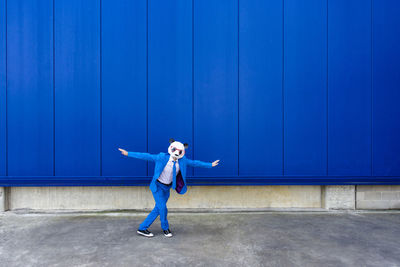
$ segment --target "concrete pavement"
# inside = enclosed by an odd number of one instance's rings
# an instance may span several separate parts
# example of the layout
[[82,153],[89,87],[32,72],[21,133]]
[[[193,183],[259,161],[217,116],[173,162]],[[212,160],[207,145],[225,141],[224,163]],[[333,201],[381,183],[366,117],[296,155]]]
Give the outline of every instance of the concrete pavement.
[[40,214],[7,212],[0,215],[0,266],[7,266],[400,266],[400,212],[264,212],[230,213],[169,213],[169,219],[174,238],[166,238],[161,234],[159,219],[150,229],[156,236],[152,238],[147,238],[136,235],[137,226],[144,219],[145,213],[76,213]]

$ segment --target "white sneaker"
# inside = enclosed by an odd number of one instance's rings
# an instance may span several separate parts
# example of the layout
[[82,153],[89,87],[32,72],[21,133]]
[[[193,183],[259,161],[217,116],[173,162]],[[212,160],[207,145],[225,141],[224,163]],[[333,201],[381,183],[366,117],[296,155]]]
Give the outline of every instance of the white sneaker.
[[147,230],[137,230],[137,232],[140,236],[141,235],[148,237],[152,237],[154,236],[153,233],[152,233],[146,229]]
[[167,230],[162,231],[164,232],[164,236],[168,237],[172,237],[173,236],[170,230],[169,229]]

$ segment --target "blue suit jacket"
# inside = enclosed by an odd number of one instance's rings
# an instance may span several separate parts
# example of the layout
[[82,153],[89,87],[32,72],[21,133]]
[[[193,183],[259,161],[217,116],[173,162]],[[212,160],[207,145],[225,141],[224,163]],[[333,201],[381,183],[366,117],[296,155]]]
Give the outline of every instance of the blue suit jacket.
[[[143,160],[154,161],[155,165],[154,175],[150,184],[150,190],[155,193],[157,189],[156,185],[156,181],[164,169],[169,160],[170,155],[162,152],[158,154],[154,154],[135,152],[128,152],[128,156]],[[198,160],[192,160],[187,158],[184,156],[178,161],[179,165],[180,171],[177,175],[177,177],[173,177],[173,181],[172,188],[176,190],[179,194],[183,194],[187,191],[186,180],[186,167],[188,166],[197,167],[212,168],[212,163],[203,162]],[[182,181],[178,180],[182,178]]]

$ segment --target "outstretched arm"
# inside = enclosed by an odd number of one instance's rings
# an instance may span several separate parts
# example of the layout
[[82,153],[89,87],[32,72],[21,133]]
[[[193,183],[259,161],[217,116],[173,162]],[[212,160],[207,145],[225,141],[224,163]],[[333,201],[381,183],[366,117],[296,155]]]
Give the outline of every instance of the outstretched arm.
[[151,161],[155,161],[157,156],[157,155],[147,153],[135,152],[129,152],[123,149],[119,148],[117,149],[122,152],[121,153],[121,154],[126,156],[135,158],[145,160]]
[[188,165],[194,167],[198,167],[209,168],[217,166],[219,164],[219,160],[217,160],[211,163],[207,162],[203,162],[203,161],[187,159]]

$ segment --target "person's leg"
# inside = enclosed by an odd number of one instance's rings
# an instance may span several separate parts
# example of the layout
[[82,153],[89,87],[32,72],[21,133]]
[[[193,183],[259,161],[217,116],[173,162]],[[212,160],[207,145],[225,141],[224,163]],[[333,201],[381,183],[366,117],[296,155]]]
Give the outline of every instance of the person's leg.
[[168,211],[167,208],[167,202],[169,198],[170,194],[170,189],[169,187],[165,187],[163,191],[163,200],[158,207],[159,211],[161,224],[161,228],[164,230],[168,230],[169,228],[169,224],[167,218]]
[[149,228],[150,226],[158,216],[159,214],[159,210],[157,206],[157,204],[141,224],[140,223],[139,230],[145,230]]
[[158,186],[157,185],[157,190],[156,192],[152,192],[155,202],[155,206],[153,209],[143,222],[140,224],[139,229],[140,230],[145,230],[149,228],[150,226],[158,216],[160,213],[159,207],[160,205],[158,204],[164,202],[164,193],[162,189]]

